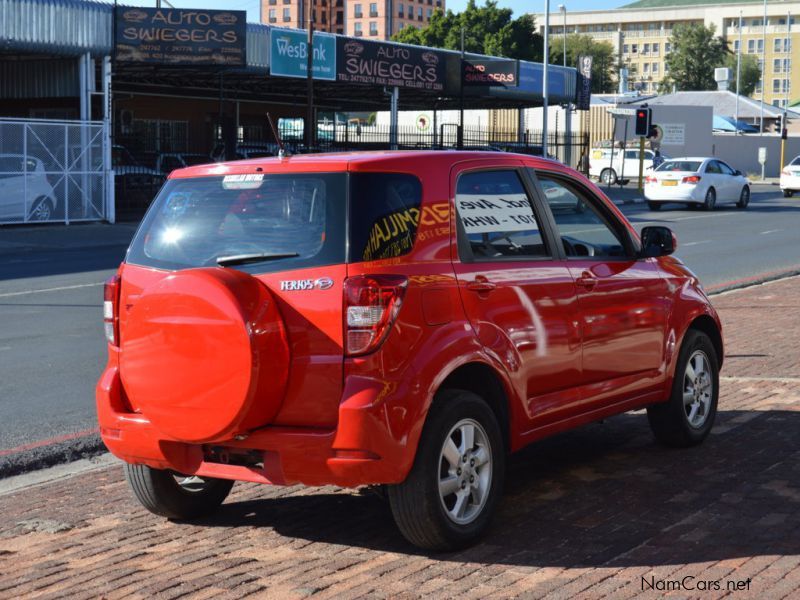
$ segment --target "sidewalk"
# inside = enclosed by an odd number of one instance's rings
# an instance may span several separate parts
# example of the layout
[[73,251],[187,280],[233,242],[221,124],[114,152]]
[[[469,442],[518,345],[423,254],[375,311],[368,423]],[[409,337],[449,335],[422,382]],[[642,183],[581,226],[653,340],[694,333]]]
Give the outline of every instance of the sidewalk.
[[373,495],[335,488],[281,488],[239,483],[219,514],[199,524],[171,523],[148,514],[131,498],[117,465],[0,496],[0,597],[83,598],[241,598],[246,596],[280,598],[416,598],[420,597],[499,598],[720,598],[788,598],[800,596],[800,345],[796,342],[800,307],[800,277],[722,294],[714,299],[724,321],[727,348],[717,423],[705,445],[685,451],[655,446],[643,413],[627,414],[534,445],[510,461],[505,494],[492,530],[481,544],[456,554],[425,555],[407,544],[393,526],[387,504]]

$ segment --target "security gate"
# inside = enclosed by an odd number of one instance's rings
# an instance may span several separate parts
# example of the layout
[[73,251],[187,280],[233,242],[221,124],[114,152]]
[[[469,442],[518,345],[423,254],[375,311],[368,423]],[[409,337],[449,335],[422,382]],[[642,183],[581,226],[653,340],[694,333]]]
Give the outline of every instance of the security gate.
[[4,119],[0,120],[0,224],[39,222],[64,222],[99,220],[113,220],[113,209],[109,210],[113,196],[113,184],[107,132],[103,122],[83,121],[60,121],[29,119]]

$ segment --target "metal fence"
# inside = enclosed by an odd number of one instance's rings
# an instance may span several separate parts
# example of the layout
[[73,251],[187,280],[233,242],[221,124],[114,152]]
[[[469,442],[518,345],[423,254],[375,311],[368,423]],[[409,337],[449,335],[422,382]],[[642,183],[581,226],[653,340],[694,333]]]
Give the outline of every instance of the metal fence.
[[114,219],[109,212],[110,166],[107,159],[107,133],[102,122],[37,120],[33,119],[0,119],[0,224],[39,222],[64,222]]

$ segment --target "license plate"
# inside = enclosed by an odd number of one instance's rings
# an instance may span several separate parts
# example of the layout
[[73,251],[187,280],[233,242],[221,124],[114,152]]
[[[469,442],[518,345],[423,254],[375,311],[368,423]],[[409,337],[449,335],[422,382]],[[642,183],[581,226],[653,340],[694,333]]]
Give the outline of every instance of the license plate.
[[792,172],[793,176],[800,176],[800,171],[794,171]]
[[677,180],[663,180],[662,182],[662,186],[675,186],[678,184]]

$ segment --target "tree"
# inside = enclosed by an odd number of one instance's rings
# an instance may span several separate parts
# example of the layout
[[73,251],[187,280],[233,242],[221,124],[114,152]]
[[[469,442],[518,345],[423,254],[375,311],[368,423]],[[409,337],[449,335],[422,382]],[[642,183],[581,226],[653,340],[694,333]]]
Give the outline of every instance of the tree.
[[[566,45],[567,66],[578,67],[578,57],[582,55],[589,55],[593,56],[592,73],[592,93],[609,93],[615,90],[614,74],[616,70],[615,65],[615,55],[614,48],[611,43],[595,41],[591,36],[575,34],[567,36]],[[552,36],[550,48],[550,64],[562,65],[564,52],[563,37],[559,36]]]
[[[740,75],[741,95],[751,96],[754,92],[761,78],[761,71],[759,67],[758,61],[753,55],[745,54],[741,54]],[[734,54],[727,56],[725,66],[730,68],[732,77],[731,90],[736,92],[736,70],[737,56]]]
[[446,13],[439,10],[434,12],[428,25],[420,30],[408,25],[393,35],[392,40],[405,43],[457,50],[461,50],[461,31],[464,27],[464,50],[468,52],[518,59],[538,61],[542,58],[542,38],[535,30],[535,19],[530,15],[524,15],[516,19],[512,18],[512,9],[498,8],[496,0],[487,0],[484,6],[478,7],[475,0],[469,0],[465,10],[459,14],[447,9]]
[[714,69],[724,65],[728,51],[725,42],[719,37],[715,36],[715,28],[713,24],[708,27],[701,24],[675,25],[671,39],[672,52],[665,57],[669,75],[661,82],[660,91],[670,91],[673,87],[685,91],[700,91],[717,89],[714,77]]

